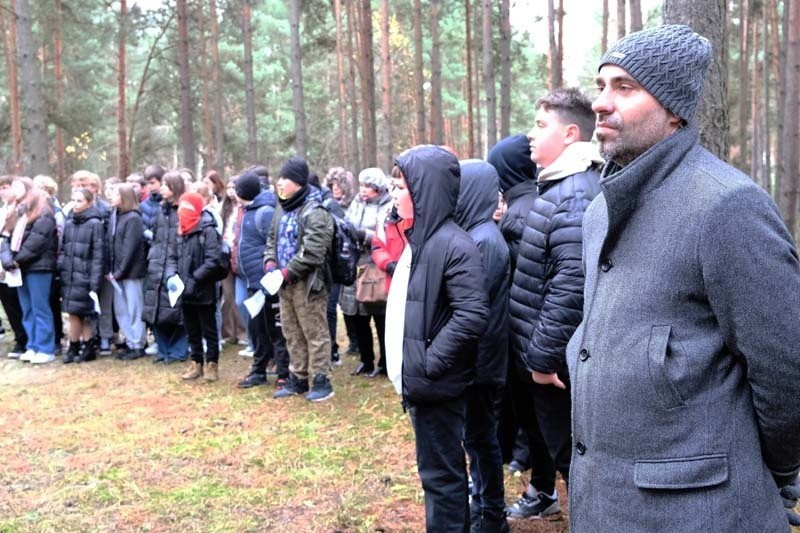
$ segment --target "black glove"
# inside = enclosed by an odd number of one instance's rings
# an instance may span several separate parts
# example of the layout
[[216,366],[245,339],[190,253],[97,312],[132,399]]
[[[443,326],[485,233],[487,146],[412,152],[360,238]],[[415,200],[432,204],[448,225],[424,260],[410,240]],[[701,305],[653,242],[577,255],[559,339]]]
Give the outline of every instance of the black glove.
[[800,516],[794,510],[797,505],[797,501],[800,496],[800,481],[797,477],[793,482],[780,489],[780,494],[785,508],[788,521],[793,526],[800,526]]
[[387,264],[386,268],[386,272],[391,276],[393,276],[395,270],[397,265],[397,261],[392,261]]

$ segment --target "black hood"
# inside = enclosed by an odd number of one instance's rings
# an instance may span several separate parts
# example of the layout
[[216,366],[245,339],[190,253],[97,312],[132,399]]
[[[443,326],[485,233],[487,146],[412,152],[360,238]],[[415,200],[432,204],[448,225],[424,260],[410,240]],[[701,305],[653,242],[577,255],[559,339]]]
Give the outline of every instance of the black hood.
[[439,146],[429,145],[420,145],[405,151],[397,157],[396,164],[404,175],[413,204],[414,218],[413,226],[406,232],[409,242],[417,246],[423,244],[447,219],[452,219],[458,199],[460,178],[460,168],[457,158],[449,151]]
[[535,164],[531,159],[530,145],[526,135],[521,134],[503,138],[489,152],[487,161],[495,167],[499,177],[501,191],[505,192],[515,185],[527,181],[535,181],[538,172]]
[[478,224],[492,220],[492,216],[497,207],[498,202],[499,180],[497,172],[491,164],[479,159],[461,160],[461,172],[460,191],[454,217],[461,228],[468,232]]
[[99,209],[96,205],[90,205],[87,209],[80,213],[78,213],[73,210],[71,213],[71,217],[74,223],[81,224],[93,218],[97,219],[102,220],[102,216]]

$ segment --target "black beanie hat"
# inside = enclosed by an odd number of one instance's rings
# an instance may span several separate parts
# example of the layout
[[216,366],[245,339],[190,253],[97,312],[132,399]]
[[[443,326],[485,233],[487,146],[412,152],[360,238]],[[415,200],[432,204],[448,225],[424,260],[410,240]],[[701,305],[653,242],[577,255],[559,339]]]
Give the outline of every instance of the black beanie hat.
[[309,172],[309,168],[307,162],[302,158],[297,156],[293,156],[285,163],[281,169],[279,177],[288,179],[296,183],[301,186],[305,186],[308,182]]
[[261,184],[260,177],[256,174],[252,172],[248,172],[236,178],[235,183],[235,188],[237,196],[241,199],[247,201],[252,201],[261,191]]
[[605,64],[617,65],[625,70],[668,110],[687,122],[692,122],[703,91],[705,74],[712,58],[712,48],[710,42],[685,25],[663,25],[658,27],[629,34],[610,47],[600,61],[600,68]]
[[504,193],[519,183],[535,181],[537,173],[536,166],[531,159],[530,143],[526,135],[520,134],[504,138],[496,144],[488,153],[487,161],[495,167],[499,177],[500,190]]

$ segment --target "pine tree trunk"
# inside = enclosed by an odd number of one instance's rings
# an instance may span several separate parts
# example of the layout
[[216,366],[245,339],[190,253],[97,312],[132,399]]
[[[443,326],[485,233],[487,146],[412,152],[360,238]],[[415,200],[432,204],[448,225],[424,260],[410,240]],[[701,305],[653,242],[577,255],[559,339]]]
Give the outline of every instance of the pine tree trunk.
[[365,166],[375,166],[377,162],[376,118],[374,69],[371,9],[370,0],[362,0],[360,5],[358,18],[359,22],[358,42],[360,47],[359,60],[359,69],[361,81],[361,95],[363,128],[362,132],[364,145],[363,154],[363,162]]
[[443,143],[443,121],[442,98],[442,77],[440,25],[442,4],[442,0],[431,0],[431,101],[430,124],[429,128],[430,136],[430,143],[440,145]]
[[609,25],[609,0],[603,0],[602,9],[602,25],[601,44],[601,48],[600,52],[602,56],[608,49]]
[[2,27],[4,56],[6,60],[6,68],[9,92],[9,104],[11,117],[12,159],[9,165],[9,170],[14,173],[21,172],[22,154],[22,140],[20,114],[20,101],[19,97],[16,40],[16,19],[11,9],[13,5],[7,10],[4,2],[0,4],[0,23]]
[[127,0],[120,0],[120,13],[118,35],[118,65],[117,80],[118,84],[117,119],[118,152],[117,173],[117,177],[121,180],[125,180],[129,172],[129,163],[127,147],[126,122],[126,86],[127,82],[126,67],[126,48],[127,26]]
[[255,110],[255,95],[253,69],[252,42],[251,15],[251,0],[244,0],[243,5],[243,14],[242,23],[244,47],[245,99],[245,110],[247,126],[247,147],[248,145],[247,155],[249,164],[258,164],[258,151],[256,121]]
[[31,175],[48,173],[48,146],[45,103],[42,94],[39,62],[36,55],[37,50],[33,38],[30,8],[27,0],[12,0],[13,10],[16,14],[16,47],[18,56],[20,80],[20,94],[22,98],[21,129],[24,152],[28,157],[27,164],[23,165],[24,170]]
[[763,62],[758,60],[758,45],[760,38],[760,27],[757,13],[753,12],[753,17],[750,22],[752,32],[750,49],[753,56],[753,74],[750,80],[752,93],[750,115],[753,126],[750,159],[750,175],[754,181],[767,190],[768,186],[762,164],[763,142],[766,132],[762,130],[762,123],[760,119],[762,112],[761,108],[762,98],[761,94],[763,70]]
[[423,67],[424,69],[423,56],[422,19],[421,8],[421,0],[413,0],[413,19],[414,59],[414,73],[415,115],[416,119],[415,124],[415,143],[420,144],[424,142],[426,138],[425,133],[425,101]]
[[738,143],[738,157],[733,158],[734,163],[742,171],[748,171],[748,137],[750,130],[750,123],[748,113],[750,112],[749,93],[750,87],[747,82],[750,72],[749,57],[750,53],[749,46],[749,20],[750,12],[748,0],[740,0],[739,7],[739,46],[739,80],[738,109],[739,113],[737,137]]
[[482,19],[482,34],[483,40],[482,44],[483,54],[483,81],[486,105],[486,123],[487,149],[491,149],[497,141],[496,102],[496,91],[494,71],[493,50],[492,13],[492,8],[493,0],[483,0]]
[[762,67],[763,102],[762,113],[762,126],[764,134],[764,173],[767,184],[767,189],[772,197],[775,198],[775,190],[772,172],[772,149],[773,149],[771,120],[772,98],[772,84],[770,78],[771,66],[774,60],[770,46],[770,28],[771,6],[775,0],[768,0],[764,8],[763,16],[762,49],[764,53],[765,63]]
[[688,25],[711,42],[714,56],[706,76],[703,97],[695,117],[695,122],[699,128],[701,144],[721,159],[726,159],[728,152],[728,139],[729,123],[727,101],[727,66],[728,62],[727,45],[727,8],[725,0],[711,0],[701,3],[690,0],[665,0],[663,7],[664,24],[682,23]]
[[339,149],[345,164],[348,168],[353,168],[353,160],[352,153],[348,144],[347,106],[344,71],[344,53],[342,23],[342,9],[341,0],[334,0],[333,5],[336,30],[337,81],[338,91],[339,139]]
[[474,157],[476,153],[475,148],[474,111],[473,113],[474,97],[473,93],[472,52],[472,26],[471,19],[472,15],[471,4],[471,0],[465,0],[465,44],[467,76],[466,82],[467,104],[467,129],[468,137],[467,152],[467,157]]
[[362,168],[362,160],[358,134],[359,129],[358,110],[358,97],[359,93],[356,86],[356,75],[357,69],[356,58],[354,52],[357,48],[352,41],[357,38],[357,32],[353,29],[358,25],[354,22],[356,9],[353,2],[346,2],[347,12],[347,49],[349,74],[347,79],[350,104],[351,136],[351,140],[353,149],[354,170]]
[[390,48],[390,25],[389,0],[381,0],[381,79],[383,126],[382,154],[379,166],[385,169],[391,169],[393,162],[392,110],[392,74]]
[[65,141],[63,128],[60,124],[62,115],[64,78],[63,69],[62,6],[61,0],[55,0],[55,9],[56,23],[53,34],[54,42],[54,64],[55,86],[55,108],[56,116],[60,118],[55,128],[56,136],[56,179],[59,184],[63,184],[65,179]]
[[295,119],[295,143],[296,153],[305,159],[306,156],[306,142],[307,144],[303,86],[302,71],[302,59],[300,43],[300,0],[290,0],[290,26],[292,88],[294,113]]
[[630,16],[630,31],[633,32],[640,31],[643,26],[641,3],[641,0],[629,0]]
[[510,136],[511,92],[511,37],[510,14],[510,5],[509,0],[500,0],[500,52],[501,72],[500,95],[500,138],[504,138]]
[[199,42],[200,51],[199,64],[201,81],[202,109],[203,143],[204,147],[203,153],[203,164],[204,168],[211,168],[213,164],[213,154],[214,142],[212,122],[212,106],[209,86],[213,81],[211,78],[208,62],[207,29],[207,20],[203,12],[202,3],[198,3],[197,10]]
[[782,140],[782,156],[778,161],[783,175],[780,208],[787,226],[793,235],[797,236],[798,204],[798,195],[800,191],[800,2],[790,1],[785,7],[784,15],[785,19],[784,46],[786,53],[783,72],[785,88],[782,109],[784,120],[784,128]]
[[[556,31],[557,19],[562,20],[553,3],[554,0],[548,0],[548,23],[549,45],[549,74],[548,87],[550,91],[562,87],[563,83],[563,77],[561,55],[559,46],[561,30],[560,25],[558,31]],[[560,12],[561,4],[558,10]]]
[[625,0],[617,0],[617,38],[619,39],[626,35],[626,4]]
[[179,34],[178,53],[181,111],[181,138],[183,154],[183,164],[194,172],[196,168],[195,149],[196,144],[194,136],[191,91],[191,83],[189,63],[189,44],[186,0],[176,0],[177,7],[178,29]]
[[222,174],[225,168],[224,143],[224,134],[223,111],[221,77],[221,68],[219,54],[219,35],[216,5],[216,0],[209,0],[209,15],[211,39],[212,74],[214,129],[214,143],[215,147],[214,151],[215,159],[212,166]]

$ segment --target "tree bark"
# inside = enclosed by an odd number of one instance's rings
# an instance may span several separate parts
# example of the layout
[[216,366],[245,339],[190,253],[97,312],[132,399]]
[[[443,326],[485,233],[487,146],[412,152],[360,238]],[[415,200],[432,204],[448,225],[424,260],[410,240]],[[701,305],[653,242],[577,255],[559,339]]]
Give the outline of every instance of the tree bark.
[[422,21],[421,6],[421,0],[413,0],[413,24],[414,58],[414,97],[415,116],[416,120],[415,125],[414,143],[417,144],[423,143],[425,139],[425,96],[423,68],[424,68],[423,55]]
[[763,112],[761,108],[762,100],[762,91],[763,62],[758,60],[758,44],[761,37],[759,21],[754,11],[754,17],[751,21],[752,41],[750,49],[754,57],[754,65],[753,74],[750,80],[752,93],[750,115],[753,127],[750,158],[750,175],[754,181],[769,191],[767,176],[763,173],[762,157],[764,138],[769,134],[761,128],[763,124],[760,118]]
[[727,103],[727,9],[725,0],[711,0],[701,3],[690,0],[665,0],[663,7],[664,23],[670,24],[677,23],[687,24],[696,32],[710,40],[713,50],[713,58],[706,76],[703,97],[695,117],[695,123],[700,127],[700,143],[721,159],[727,160],[729,121]]
[[251,0],[244,0],[242,12],[243,16],[242,21],[244,53],[245,95],[245,110],[247,126],[247,135],[248,139],[247,146],[247,155],[249,164],[257,164],[258,160],[258,151],[255,108],[255,95],[253,69],[252,42],[251,15]]
[[783,71],[785,89],[783,93],[782,114],[784,118],[784,128],[782,140],[782,156],[778,161],[783,179],[779,206],[787,226],[793,235],[797,236],[798,206],[798,195],[800,191],[800,2],[791,1],[784,5],[784,49],[786,53]]
[[209,86],[212,82],[208,61],[208,49],[206,33],[207,20],[203,13],[202,3],[198,3],[197,7],[198,29],[200,53],[199,62],[201,82],[202,110],[203,144],[205,149],[202,151],[204,168],[210,168],[213,164],[214,139],[213,135],[212,118],[212,106]]
[[354,30],[356,25],[354,21],[356,9],[353,2],[346,2],[347,12],[347,48],[349,75],[347,80],[350,99],[351,140],[353,149],[353,168],[358,169],[362,168],[361,149],[359,145],[358,128],[359,124],[358,115],[358,93],[356,85],[356,73],[357,69],[356,60],[354,52],[357,47],[354,47],[353,41],[357,36]]
[[[617,0],[617,39],[621,39],[622,37],[626,35],[626,4],[625,0]],[[665,4],[668,0],[665,0]]]
[[194,135],[191,90],[191,83],[189,63],[189,44],[186,0],[177,0],[177,12],[179,37],[178,56],[181,103],[181,136],[183,155],[183,164],[194,172],[196,168],[195,149],[196,145]]
[[604,55],[608,48],[609,24],[609,0],[603,0],[602,9],[602,23],[601,46],[601,55]]
[[389,0],[381,0],[381,79],[383,126],[383,135],[380,166],[385,169],[391,169],[393,162],[392,107],[392,73],[390,49],[390,25]]
[[629,0],[630,16],[630,31],[633,32],[639,31],[643,28],[642,13],[641,4],[641,0]]
[[737,167],[743,171],[748,170],[748,136],[750,132],[749,114],[750,110],[749,95],[750,87],[746,81],[751,76],[749,61],[749,20],[750,12],[748,0],[739,0],[739,62],[738,66],[739,70],[738,119],[738,127],[737,131],[738,149],[737,157],[732,158]]
[[476,154],[475,149],[475,144],[474,113],[473,109],[474,101],[473,89],[472,56],[472,23],[471,19],[472,15],[471,4],[472,0],[465,0],[465,44],[467,76],[466,82],[467,104],[467,120],[468,146],[467,144],[468,157],[472,157]]
[[442,98],[442,75],[441,52],[441,30],[440,25],[442,4],[442,0],[431,0],[431,96],[430,127],[429,125],[430,139],[430,143],[440,145],[443,143],[443,121]]
[[302,73],[302,59],[300,43],[300,0],[290,0],[290,18],[291,66],[293,104],[295,120],[295,145],[296,153],[306,159],[306,145],[307,141],[304,102],[303,82]]
[[46,174],[48,170],[48,146],[45,104],[42,95],[40,69],[36,54],[37,50],[33,39],[31,14],[29,5],[27,0],[13,0],[12,4],[16,17],[16,46],[18,57],[21,87],[20,92],[22,99],[21,128],[24,151],[28,157],[27,165],[22,166],[31,175]]
[[55,129],[56,135],[56,181],[61,184],[65,178],[65,146],[64,131],[61,125],[62,119],[64,74],[63,73],[63,57],[62,12],[63,8],[61,0],[55,0],[55,10],[56,22],[53,33],[54,41],[54,64],[55,86],[55,111],[58,118]]
[[495,145],[497,141],[496,98],[496,85],[494,71],[492,23],[492,8],[493,0],[483,0],[482,19],[482,34],[483,40],[482,44],[483,52],[483,82],[485,95],[486,109],[486,126],[487,150]]
[[510,136],[511,92],[511,38],[510,9],[509,0],[500,0],[500,52],[501,72],[500,95],[500,139]]
[[213,99],[214,143],[214,159],[213,166],[220,174],[224,173],[225,166],[224,145],[224,131],[221,74],[221,68],[219,54],[219,34],[216,5],[216,0],[209,0],[209,15],[211,39],[212,77]]
[[120,13],[118,35],[118,58],[117,87],[118,91],[117,112],[118,161],[117,162],[117,177],[121,180],[125,180],[129,172],[129,163],[127,147],[126,122],[126,85],[127,81],[126,68],[127,7],[127,0],[120,0]]
[[375,94],[374,65],[372,42],[371,0],[362,0],[359,7],[359,38],[358,42],[360,47],[359,58],[359,68],[361,83],[362,122],[363,126],[362,132],[363,146],[363,163],[367,166],[375,166],[377,162],[377,147],[375,119],[376,115]]
[[[549,74],[548,87],[550,91],[563,86],[563,71],[559,43],[562,39],[560,35],[562,33],[560,25],[556,31],[557,20],[563,20],[553,4],[554,0],[548,0],[548,22],[549,44]],[[560,14],[561,3],[558,10]]]
[[16,18],[12,9],[6,9],[3,1],[0,5],[0,22],[3,35],[3,46],[9,90],[9,104],[11,117],[12,159],[9,166],[11,172],[16,173],[21,171],[22,155],[22,139],[20,115],[20,101],[19,97],[16,40]]
[[341,0],[334,0],[333,5],[336,30],[337,81],[338,85],[339,142],[339,149],[347,166],[352,168],[353,164],[353,160],[352,153],[348,144],[347,105],[344,70],[344,53],[342,23],[342,9]]

